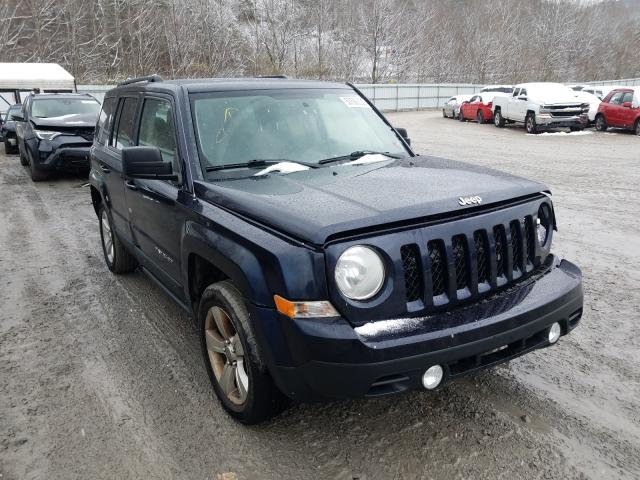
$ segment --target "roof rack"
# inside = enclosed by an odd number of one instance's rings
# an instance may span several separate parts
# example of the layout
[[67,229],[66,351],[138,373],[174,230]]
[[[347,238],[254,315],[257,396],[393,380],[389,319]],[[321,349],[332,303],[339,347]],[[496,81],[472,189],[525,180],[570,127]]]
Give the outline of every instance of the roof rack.
[[131,78],[117,84],[117,86],[122,86],[140,82],[159,82],[163,81],[162,77],[156,74],[152,74],[154,75],[143,76],[141,77]]
[[285,75],[262,75],[264,76],[259,76],[256,78],[271,79],[287,79],[289,78]]

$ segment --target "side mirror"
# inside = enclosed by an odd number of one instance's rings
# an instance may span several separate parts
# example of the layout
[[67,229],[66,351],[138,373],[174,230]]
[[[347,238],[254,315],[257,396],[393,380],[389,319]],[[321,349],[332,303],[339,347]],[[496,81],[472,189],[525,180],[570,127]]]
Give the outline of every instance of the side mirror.
[[405,140],[408,145],[411,145],[411,141],[409,137],[408,136],[407,130],[404,128],[396,128],[397,133]]
[[518,99],[519,100],[526,101],[528,100],[527,96],[521,95],[517,97]]
[[123,173],[126,178],[154,179],[161,180],[178,180],[178,176],[172,172],[172,163],[163,161],[161,153],[158,147],[138,146],[124,148],[122,151],[122,163]]
[[624,102],[622,106],[625,108],[631,108],[632,106],[632,102]]

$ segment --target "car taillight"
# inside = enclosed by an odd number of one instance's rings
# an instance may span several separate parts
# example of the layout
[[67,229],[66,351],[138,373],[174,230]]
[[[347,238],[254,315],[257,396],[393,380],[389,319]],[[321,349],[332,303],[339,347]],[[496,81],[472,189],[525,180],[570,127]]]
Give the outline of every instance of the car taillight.
[[490,107],[492,107],[492,102],[489,102],[487,106]]

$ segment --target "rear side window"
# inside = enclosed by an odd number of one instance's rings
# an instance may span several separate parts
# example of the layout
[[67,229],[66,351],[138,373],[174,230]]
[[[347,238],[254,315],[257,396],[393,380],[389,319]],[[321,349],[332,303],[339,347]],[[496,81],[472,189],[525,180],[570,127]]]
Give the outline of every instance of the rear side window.
[[109,138],[113,114],[115,110],[115,98],[109,97],[110,98],[105,98],[101,110],[96,127],[95,138],[97,143],[105,146]]
[[125,98],[120,101],[120,111],[118,125],[114,135],[112,144],[119,150],[134,145],[134,133],[135,115],[137,107],[137,98]]
[[175,127],[171,103],[165,100],[153,98],[148,98],[144,101],[140,124],[138,145],[143,146],[153,146],[159,148],[164,161],[173,163],[174,172],[178,171]]

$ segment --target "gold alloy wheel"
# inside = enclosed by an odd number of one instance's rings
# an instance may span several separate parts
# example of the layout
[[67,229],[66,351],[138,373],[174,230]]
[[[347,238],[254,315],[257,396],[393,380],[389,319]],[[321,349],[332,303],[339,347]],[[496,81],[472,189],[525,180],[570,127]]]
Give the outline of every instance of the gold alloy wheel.
[[244,350],[238,334],[235,329],[228,314],[221,307],[213,306],[208,310],[205,322],[205,336],[208,355],[213,372],[220,387],[229,400],[236,405],[241,405],[246,401],[249,389],[249,378],[246,371]]

